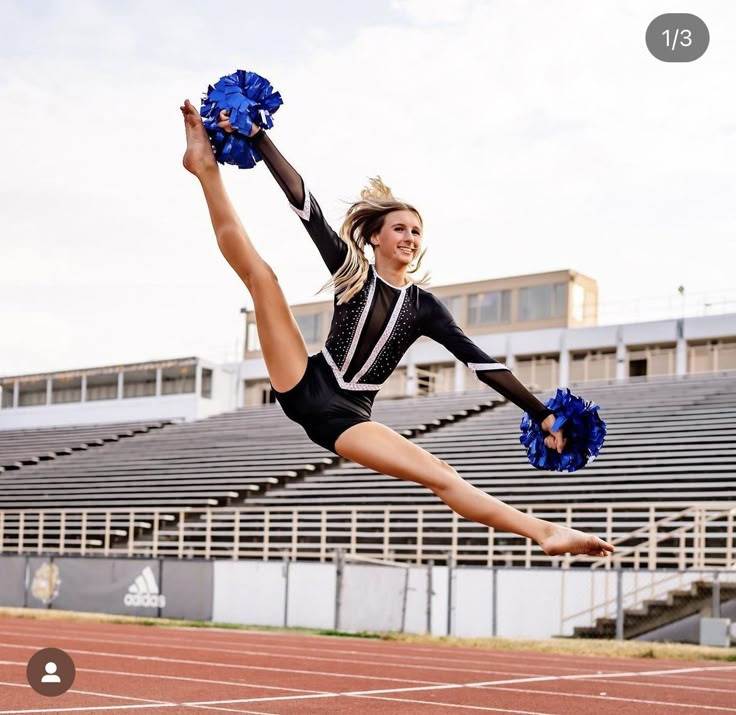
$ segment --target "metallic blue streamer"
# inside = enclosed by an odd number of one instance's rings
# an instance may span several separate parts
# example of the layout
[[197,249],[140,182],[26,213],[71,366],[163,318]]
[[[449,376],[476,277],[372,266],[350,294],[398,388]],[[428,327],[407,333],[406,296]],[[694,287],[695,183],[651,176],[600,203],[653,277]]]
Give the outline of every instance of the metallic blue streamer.
[[520,441],[526,449],[530,464],[536,468],[557,471],[573,472],[589,464],[599,453],[604,442],[607,429],[605,423],[598,414],[599,406],[580,397],[571,394],[569,389],[558,389],[556,395],[547,401],[546,407],[554,413],[556,418],[553,428],[556,431],[562,429],[567,442],[562,454],[545,446],[544,439],[548,433],[541,430],[540,426],[524,413],[520,425],[521,434]]
[[[279,92],[275,92],[268,80],[253,72],[238,69],[235,73],[221,77],[215,84],[209,86],[206,96],[202,98],[200,113],[218,162],[232,164],[242,168],[252,168],[262,158],[248,139],[254,125],[264,129],[270,129],[273,125],[272,115],[283,103]],[[219,115],[222,110],[229,112],[230,123],[235,131],[229,133],[218,127]]]

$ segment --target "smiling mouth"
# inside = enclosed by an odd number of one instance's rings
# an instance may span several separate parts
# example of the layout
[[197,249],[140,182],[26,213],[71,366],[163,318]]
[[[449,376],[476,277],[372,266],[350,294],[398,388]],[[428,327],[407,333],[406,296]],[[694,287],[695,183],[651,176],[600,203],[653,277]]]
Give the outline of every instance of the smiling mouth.
[[413,256],[414,250],[403,247],[401,247],[400,246],[399,251],[406,253]]

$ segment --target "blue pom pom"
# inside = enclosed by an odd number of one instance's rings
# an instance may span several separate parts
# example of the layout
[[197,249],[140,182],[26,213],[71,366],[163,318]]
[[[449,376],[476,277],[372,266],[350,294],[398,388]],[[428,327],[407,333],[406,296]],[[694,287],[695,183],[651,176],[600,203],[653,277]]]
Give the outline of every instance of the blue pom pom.
[[[233,74],[224,76],[213,86],[209,86],[207,94],[202,100],[200,112],[218,162],[233,164],[241,168],[252,168],[261,157],[248,139],[254,125],[264,129],[270,129],[273,125],[272,115],[283,102],[279,92],[275,92],[268,80],[253,72],[238,70]],[[218,127],[219,115],[222,110],[229,112],[230,123],[235,131],[229,133]]]
[[531,466],[541,469],[573,472],[587,465],[599,454],[606,435],[606,425],[598,414],[599,406],[591,402],[587,402],[580,397],[571,394],[569,389],[558,389],[556,396],[547,401],[546,406],[555,414],[556,419],[552,429],[556,431],[562,429],[567,443],[561,454],[545,446],[544,440],[548,433],[542,431],[539,425],[531,419],[526,412],[523,416],[520,426],[522,433],[519,441],[525,446]]

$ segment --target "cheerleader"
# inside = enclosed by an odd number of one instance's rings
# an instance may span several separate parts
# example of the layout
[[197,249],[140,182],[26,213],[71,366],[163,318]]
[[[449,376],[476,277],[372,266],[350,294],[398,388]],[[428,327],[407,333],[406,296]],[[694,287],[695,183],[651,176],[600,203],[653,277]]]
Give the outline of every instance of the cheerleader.
[[[466,482],[454,468],[383,424],[371,420],[371,409],[377,392],[411,344],[424,334],[440,343],[475,372],[479,379],[521,408],[547,432],[544,445],[561,453],[567,441],[561,431],[552,430],[556,416],[525,388],[506,367],[483,352],[462,332],[443,303],[411,278],[422,261],[423,222],[416,208],[395,198],[383,182],[375,178],[348,211],[339,236],[328,225],[317,202],[298,174],[279,152],[267,134],[254,125],[249,137],[298,215],[330,271],[335,292],[334,312],[328,338],[321,352],[310,355],[274,272],[257,252],[230,202],[208,137],[197,109],[187,100],[181,108],[184,117],[187,145],[182,164],[201,184],[219,248],[252,296],[261,349],[273,390],[286,415],[302,426],[311,440],[338,455],[377,472],[424,485],[461,516],[499,530],[513,532],[536,541],[548,556],[566,553],[603,556],[615,549],[600,538],[525,514]],[[228,116],[223,112],[218,125],[230,132]],[[365,248],[374,252],[374,264],[367,260]]]

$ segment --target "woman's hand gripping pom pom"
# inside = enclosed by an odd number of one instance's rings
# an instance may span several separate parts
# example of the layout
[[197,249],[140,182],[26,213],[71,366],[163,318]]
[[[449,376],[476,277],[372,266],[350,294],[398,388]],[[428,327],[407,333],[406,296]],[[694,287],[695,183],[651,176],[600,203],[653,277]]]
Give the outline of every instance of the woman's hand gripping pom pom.
[[599,454],[606,435],[606,425],[598,414],[599,406],[591,402],[587,402],[580,397],[571,394],[569,389],[558,389],[555,397],[548,400],[545,406],[555,414],[554,423],[549,416],[541,425],[533,421],[526,412],[523,416],[520,426],[522,433],[519,441],[525,446],[530,464],[536,468],[554,471],[564,471],[573,472],[587,465]]
[[[209,86],[206,96],[202,98],[201,115],[217,161],[222,164],[233,164],[241,168],[252,168],[261,158],[249,138],[260,129],[270,129],[273,125],[272,115],[283,102],[279,92],[275,92],[268,80],[253,72],[238,70],[233,74],[224,76],[213,86]],[[229,120],[229,131],[222,127],[222,112]]]

